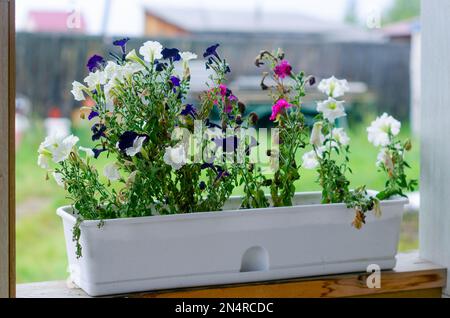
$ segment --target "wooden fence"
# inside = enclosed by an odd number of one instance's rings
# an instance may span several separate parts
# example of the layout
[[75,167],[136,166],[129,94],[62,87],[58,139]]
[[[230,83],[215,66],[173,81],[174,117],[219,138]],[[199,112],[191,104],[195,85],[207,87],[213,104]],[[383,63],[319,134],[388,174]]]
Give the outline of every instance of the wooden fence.
[[[211,43],[220,42],[222,55],[226,56],[232,67],[232,77],[259,74],[261,71],[255,67],[253,62],[255,57],[261,49],[273,49],[281,47],[287,52],[287,57],[294,66],[319,77],[327,77],[331,75],[365,83],[376,98],[376,106],[379,112],[386,111],[404,120],[409,118],[410,92],[410,45],[405,43],[376,42],[337,43],[320,40],[311,41],[299,38],[267,38],[247,36],[226,36],[220,39],[202,36],[173,39],[159,39],[164,45],[200,53]],[[81,80],[87,75],[85,65],[89,56],[95,53],[107,55],[111,48],[112,39],[81,35],[43,34],[19,33],[17,37],[17,93],[29,97],[37,114],[45,115],[50,107],[59,106],[67,115],[76,104],[70,93],[72,80]],[[130,40],[130,47],[139,47],[145,38]]]

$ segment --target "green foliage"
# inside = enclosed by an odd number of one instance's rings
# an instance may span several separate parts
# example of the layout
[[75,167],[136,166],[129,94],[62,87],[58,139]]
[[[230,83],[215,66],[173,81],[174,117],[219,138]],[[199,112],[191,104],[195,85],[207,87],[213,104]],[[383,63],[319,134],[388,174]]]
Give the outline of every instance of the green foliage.
[[391,6],[387,10],[384,16],[383,22],[388,23],[392,23],[409,19],[417,17],[420,15],[420,8],[421,10],[420,0],[394,0]]

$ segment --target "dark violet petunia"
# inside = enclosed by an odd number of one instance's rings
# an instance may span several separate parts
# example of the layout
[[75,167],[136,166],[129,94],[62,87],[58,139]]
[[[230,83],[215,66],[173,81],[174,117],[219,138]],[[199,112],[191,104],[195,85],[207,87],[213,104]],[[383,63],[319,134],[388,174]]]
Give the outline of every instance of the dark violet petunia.
[[125,54],[126,52],[126,48],[127,42],[131,39],[127,37],[119,40],[114,41],[113,44],[115,46],[119,46],[121,48],[122,52],[122,54]]
[[91,111],[89,115],[88,116],[88,120],[92,120],[94,118],[99,116],[99,113],[95,111]]
[[239,144],[239,139],[236,137],[238,136],[229,136],[231,137],[222,138],[213,140],[217,147],[222,147],[224,153],[230,153],[235,152]]
[[182,110],[180,114],[184,116],[193,116],[191,117],[196,118],[197,114],[197,111],[195,107],[191,104],[187,104],[185,108]]
[[166,70],[167,64],[167,63],[160,62],[156,61],[155,64],[155,70],[158,72],[160,72],[164,70],[165,68]]
[[97,123],[93,125],[91,129],[92,133],[93,133],[92,138],[93,141],[98,140],[103,137],[106,137],[105,133],[106,129],[106,126],[102,124]]
[[99,55],[93,55],[88,61],[87,65],[86,65],[90,72],[92,72],[101,67],[105,64],[105,61],[103,57]]
[[213,163],[208,161],[208,162],[203,163],[201,166],[201,168],[202,170],[210,168],[211,169],[215,171],[216,171],[215,167]]
[[199,184],[200,191],[201,189],[202,191],[206,189],[206,183],[203,181],[202,180]]
[[175,87],[179,87],[180,86],[180,82],[181,82],[179,78],[175,76],[171,76],[170,79],[171,84]]
[[204,53],[203,56],[205,58],[212,56],[216,56],[214,57],[219,58],[219,56],[216,51],[219,46],[219,44],[215,44],[207,48]]
[[92,150],[94,154],[94,158],[97,159],[99,158],[97,157],[99,157],[101,153],[106,151],[106,148],[99,149],[96,148],[92,149]]
[[215,182],[219,181],[221,179],[229,176],[230,175],[228,171],[225,170],[224,171],[222,167],[218,166],[217,167],[217,176],[215,180]]
[[122,151],[124,151],[129,148],[132,147],[135,140],[135,139],[140,136],[135,132],[131,131],[126,131],[119,137],[118,148]]
[[181,60],[181,57],[178,49],[174,48],[168,49],[170,48],[164,48],[161,52],[163,56],[163,59],[168,59],[173,61],[173,62]]

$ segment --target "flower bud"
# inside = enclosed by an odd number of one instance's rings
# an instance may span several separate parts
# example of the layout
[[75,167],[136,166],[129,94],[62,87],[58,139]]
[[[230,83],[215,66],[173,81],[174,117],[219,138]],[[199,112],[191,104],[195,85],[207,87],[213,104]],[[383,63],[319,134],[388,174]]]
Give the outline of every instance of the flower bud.
[[245,104],[239,101],[238,104],[238,108],[240,113],[243,114],[245,113],[246,108]]
[[412,144],[410,140],[408,139],[405,143],[404,148],[406,151],[410,151],[412,148]]
[[249,114],[249,121],[251,125],[256,125],[258,121],[259,117],[258,116],[255,112],[253,112]]

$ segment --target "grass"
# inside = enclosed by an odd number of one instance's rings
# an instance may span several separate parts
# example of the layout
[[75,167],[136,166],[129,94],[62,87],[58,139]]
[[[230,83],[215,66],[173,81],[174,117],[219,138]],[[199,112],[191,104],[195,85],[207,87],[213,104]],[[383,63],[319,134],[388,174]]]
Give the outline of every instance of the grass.
[[[16,195],[17,211],[18,215],[16,224],[17,258],[17,283],[51,280],[61,280],[67,277],[67,264],[62,225],[60,220],[55,213],[57,207],[68,203],[63,189],[57,186],[53,180],[45,180],[45,172],[37,166],[37,149],[44,136],[44,130],[41,121],[34,121],[33,126],[25,136],[16,154],[16,182],[17,188]],[[354,173],[349,176],[353,187],[365,184],[371,189],[379,190],[383,187],[384,181],[383,175],[377,172],[375,165],[377,150],[367,142],[366,133],[362,127],[358,127],[350,131],[352,153],[351,158],[351,166]],[[417,230],[418,224],[417,215],[407,214],[404,219],[399,250],[404,251],[418,249]],[[302,171],[302,178],[296,185],[297,191],[310,191],[319,190],[314,171]],[[408,174],[414,178],[419,178],[419,145],[415,141],[413,151],[407,155],[412,168]],[[84,146],[91,146],[89,127],[81,126],[74,130],[74,134],[80,137],[80,144]],[[107,160],[104,155],[96,164],[100,170],[106,164]],[[407,138],[409,130],[407,126],[403,130],[403,137]]]

